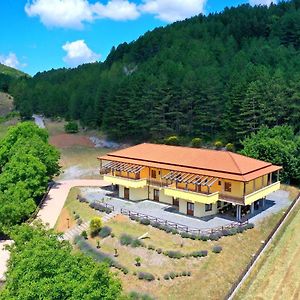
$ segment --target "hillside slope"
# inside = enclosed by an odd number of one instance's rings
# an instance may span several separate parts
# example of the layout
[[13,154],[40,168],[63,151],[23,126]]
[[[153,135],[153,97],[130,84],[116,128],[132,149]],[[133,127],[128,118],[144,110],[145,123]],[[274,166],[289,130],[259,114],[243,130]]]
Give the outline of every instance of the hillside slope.
[[0,74],[4,74],[12,77],[29,76],[27,74],[21,71],[11,67],[9,67],[0,63]]
[[30,115],[33,111],[43,113],[48,116],[60,116],[80,120],[85,126],[102,129],[113,138],[140,141],[161,139],[168,135],[174,134],[190,137],[198,136],[206,140],[221,139],[225,142],[238,143],[240,139],[255,131],[263,124],[270,126],[290,123],[299,132],[300,100],[300,0],[294,0],[267,7],[254,7],[243,5],[237,8],[225,9],[222,13],[196,17],[148,32],[136,41],[129,44],[125,43],[113,48],[105,62],[83,65],[75,69],[61,69],[37,74],[31,79],[21,79],[10,88],[17,105],[23,115]]

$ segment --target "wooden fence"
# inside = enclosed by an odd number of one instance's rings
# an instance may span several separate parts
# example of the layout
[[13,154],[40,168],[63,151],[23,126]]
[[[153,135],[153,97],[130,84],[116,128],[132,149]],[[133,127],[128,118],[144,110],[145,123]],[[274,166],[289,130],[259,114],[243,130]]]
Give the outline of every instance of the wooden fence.
[[208,228],[200,229],[189,227],[185,225],[160,218],[145,214],[132,211],[122,208],[121,213],[130,217],[137,218],[145,219],[149,220],[151,224],[157,223],[161,225],[171,227],[169,228],[175,229],[179,232],[185,232],[190,234],[199,236],[203,235],[207,235],[220,232],[223,230],[228,229],[239,227],[248,224],[248,219],[244,222],[234,222],[227,225],[214,228]]
[[237,288],[244,278],[250,269],[254,264],[262,252],[268,244],[270,240],[271,240],[278,229],[282,224],[285,220],[288,215],[295,205],[300,197],[300,192],[285,212],[280,219],[276,225],[270,233],[264,242],[257,251],[245,268],[238,278],[233,284],[224,299],[230,299],[234,292],[235,293]]

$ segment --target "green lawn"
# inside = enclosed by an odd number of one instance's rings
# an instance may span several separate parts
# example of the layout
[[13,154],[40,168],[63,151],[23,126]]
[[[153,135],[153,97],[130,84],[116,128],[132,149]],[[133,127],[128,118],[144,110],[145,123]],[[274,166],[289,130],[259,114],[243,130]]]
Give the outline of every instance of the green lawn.
[[260,299],[273,300],[281,299],[290,300],[295,299],[300,299],[300,215],[300,205],[298,205],[296,209],[290,217],[287,224],[282,230],[279,237],[273,242],[271,246],[261,259],[256,267],[238,293],[235,299]]

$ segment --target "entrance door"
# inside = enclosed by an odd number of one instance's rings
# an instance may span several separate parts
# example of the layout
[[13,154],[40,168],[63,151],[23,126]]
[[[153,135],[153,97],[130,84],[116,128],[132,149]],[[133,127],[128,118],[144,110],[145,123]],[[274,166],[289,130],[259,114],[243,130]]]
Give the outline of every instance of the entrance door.
[[158,203],[159,199],[159,190],[155,189],[154,190],[154,201],[157,201]]
[[187,203],[187,215],[194,216],[194,203],[188,202]]
[[129,200],[129,188],[124,188],[124,199]]
[[179,199],[178,198],[174,198],[173,196],[173,206],[179,207]]

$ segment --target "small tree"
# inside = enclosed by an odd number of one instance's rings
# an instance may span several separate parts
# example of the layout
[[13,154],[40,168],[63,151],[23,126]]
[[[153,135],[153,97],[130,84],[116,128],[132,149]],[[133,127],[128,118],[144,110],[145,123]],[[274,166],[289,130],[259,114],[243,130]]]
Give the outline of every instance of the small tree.
[[200,148],[202,144],[202,139],[200,138],[193,138],[192,141],[192,147],[196,148]]
[[231,143],[227,143],[226,146],[226,150],[229,151],[234,151],[234,144]]
[[100,217],[95,217],[91,220],[90,225],[90,230],[91,236],[94,236],[98,234],[102,227],[102,221]]
[[219,150],[223,147],[223,143],[220,141],[216,141],[214,144],[215,148],[218,150]]
[[75,122],[69,121],[71,122],[69,122],[64,126],[65,132],[70,133],[77,133],[79,131],[78,124]]
[[135,258],[136,266],[141,266],[141,258],[140,257],[137,257]]
[[171,136],[165,139],[165,144],[170,145],[175,145],[175,146],[180,144],[179,138],[176,136]]

